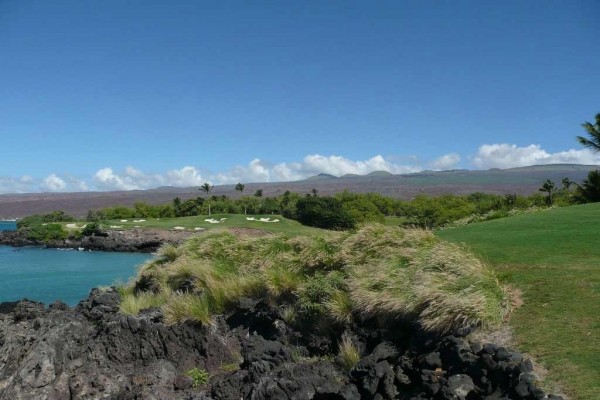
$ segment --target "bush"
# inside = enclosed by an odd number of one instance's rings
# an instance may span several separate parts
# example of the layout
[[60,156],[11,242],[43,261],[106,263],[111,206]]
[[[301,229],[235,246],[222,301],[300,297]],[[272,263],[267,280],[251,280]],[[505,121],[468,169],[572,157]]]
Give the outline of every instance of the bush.
[[[415,321],[426,330],[437,333],[450,333],[482,326],[493,326],[501,322],[506,310],[504,291],[491,270],[462,247],[441,241],[428,232],[420,230],[407,230],[379,225],[366,225],[354,233],[324,232],[321,236],[288,238],[276,235],[260,237],[237,237],[226,231],[216,230],[190,238],[178,248],[164,247],[156,258],[142,268],[134,287],[139,290],[126,306],[129,312],[137,310],[145,303],[151,305],[161,303],[167,323],[190,321],[210,325],[214,323],[213,315],[229,311],[240,297],[264,297],[281,305],[289,319],[312,324],[315,320],[345,324],[357,318],[388,318]],[[144,293],[153,293],[144,299]]]
[[65,222],[70,222],[75,221],[74,217],[70,216],[66,214],[62,211],[54,211],[47,214],[36,214],[28,216],[22,219],[17,222],[17,229],[20,229],[40,225],[44,223]]
[[204,369],[200,369],[196,367],[186,372],[188,373],[185,373],[191,378],[193,382],[192,387],[195,389],[206,384],[209,380],[209,376],[208,372]]
[[28,239],[40,242],[45,243],[56,240],[64,240],[69,234],[63,229],[62,225],[58,224],[48,224],[44,225],[40,224],[26,228],[27,234]]
[[581,202],[585,203],[592,202],[600,202],[600,170],[593,170],[588,173],[588,177],[583,181],[582,185],[577,187],[577,199]]
[[296,208],[297,220],[301,223],[305,225],[326,229],[337,230],[345,230],[355,228],[357,221],[348,213],[347,209],[343,206],[342,202],[335,198],[331,197],[306,197],[298,200],[296,204]]
[[107,236],[106,232],[102,231],[100,226],[101,225],[95,222],[90,222],[92,223],[87,223],[83,229],[82,228],[81,235],[84,236],[102,236],[106,237]]

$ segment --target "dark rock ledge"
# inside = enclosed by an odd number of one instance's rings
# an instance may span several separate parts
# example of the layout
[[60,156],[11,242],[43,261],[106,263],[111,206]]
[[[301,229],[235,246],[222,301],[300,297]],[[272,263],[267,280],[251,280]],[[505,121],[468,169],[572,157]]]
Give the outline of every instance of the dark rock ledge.
[[[304,332],[292,329],[282,319],[278,308],[261,301],[242,299],[234,312],[218,318],[213,327],[188,324],[170,326],[163,324],[160,310],[148,310],[138,317],[125,316],[118,312],[119,295],[112,289],[106,292],[93,290],[88,298],[72,309],[59,302],[45,308],[42,304],[25,300],[19,303],[0,303],[0,400],[35,399],[196,399],[200,400],[327,399],[549,399],[558,397],[545,394],[536,384],[531,362],[523,359],[520,354],[492,344],[479,345],[453,336],[430,338],[411,327],[386,325],[385,329],[374,322],[358,326],[328,328],[327,333],[319,333],[314,329]],[[364,355],[350,371],[344,372],[338,364],[337,343],[342,335],[351,339]],[[185,373],[193,368],[208,370],[210,377],[207,384],[194,389],[192,380]]]
[[107,230],[105,235],[101,236],[90,236],[79,239],[68,238],[63,240],[56,240],[45,243],[34,241],[29,239],[20,231],[0,231],[0,245],[7,245],[15,247],[32,246],[43,246],[51,248],[81,248],[86,250],[99,251],[130,252],[137,252],[150,253],[156,251],[163,243],[178,244],[195,233],[187,231],[173,231],[157,229],[133,229],[131,230]]

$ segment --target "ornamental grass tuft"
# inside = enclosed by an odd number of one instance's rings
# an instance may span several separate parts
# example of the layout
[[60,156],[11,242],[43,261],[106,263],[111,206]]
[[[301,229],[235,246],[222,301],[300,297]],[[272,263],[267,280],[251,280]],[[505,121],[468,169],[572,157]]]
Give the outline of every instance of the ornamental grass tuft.
[[419,323],[425,330],[442,334],[480,327],[493,326],[501,322],[506,312],[506,296],[491,269],[462,247],[441,241],[426,231],[405,229],[374,224],[365,226],[352,233],[326,232],[314,237],[300,236],[289,238],[277,235],[257,237],[236,236],[225,230],[216,230],[192,237],[178,247],[163,247],[156,258],[141,268],[135,288],[145,288],[135,293],[125,290],[121,307],[124,312],[134,314],[146,306],[162,306],[167,321],[173,324],[191,320],[211,325],[214,315],[227,312],[240,297],[265,297],[285,307],[286,313],[302,320],[327,320],[340,324],[350,323],[355,319],[381,318],[404,319]]

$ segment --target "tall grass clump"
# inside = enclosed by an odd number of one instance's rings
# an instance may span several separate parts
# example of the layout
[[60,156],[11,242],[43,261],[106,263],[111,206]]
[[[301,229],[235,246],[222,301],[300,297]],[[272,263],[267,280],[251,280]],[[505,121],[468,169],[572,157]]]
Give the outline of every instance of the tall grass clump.
[[505,295],[492,271],[464,248],[439,241],[430,232],[369,224],[353,233],[325,232],[315,237],[301,236],[291,238],[275,235],[259,237],[237,236],[227,231],[217,230],[193,237],[177,248],[165,246],[156,258],[141,269],[132,292],[123,297],[123,310],[134,314],[147,305],[161,305],[167,321],[173,323],[192,321],[210,324],[213,315],[227,312],[241,296],[265,297],[286,308],[290,321],[311,322],[328,320],[340,324],[350,323],[356,318],[380,318],[407,319],[419,323],[425,330],[442,333],[455,332],[467,328],[491,326],[501,321],[505,311]]
[[[356,311],[364,317],[384,316],[416,320],[425,330],[442,333],[456,332],[477,327],[490,327],[500,323],[507,310],[506,296],[492,270],[463,247],[438,240],[428,233],[420,232],[410,242],[423,244],[419,247],[413,248],[394,247],[388,250],[387,254],[371,257],[362,264],[354,266],[349,278],[350,295],[356,306]],[[405,240],[413,232],[406,232],[402,234]]]
[[361,353],[357,347],[351,340],[348,336],[344,336],[338,346],[339,348],[339,358],[343,369],[348,372],[357,364],[361,357]]
[[137,315],[141,310],[145,309],[161,307],[167,302],[169,295],[168,291],[162,291],[157,293],[151,292],[143,292],[136,294],[131,291],[125,291],[121,293],[120,311],[127,315]]

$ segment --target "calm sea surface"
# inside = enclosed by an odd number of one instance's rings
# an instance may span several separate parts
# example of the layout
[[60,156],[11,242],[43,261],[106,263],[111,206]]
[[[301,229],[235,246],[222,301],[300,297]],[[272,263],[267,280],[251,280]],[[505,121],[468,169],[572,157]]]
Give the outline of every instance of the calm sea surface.
[[[18,300],[26,297],[33,300],[41,301],[47,304],[59,299],[70,305],[76,305],[78,301],[86,297],[92,287],[109,285],[119,281],[125,282],[136,273],[136,267],[152,256],[148,254],[129,253],[91,252],[86,251],[47,249],[32,247],[13,248],[9,246],[0,246],[0,302]],[[14,229],[15,223],[0,222],[0,230]]]
[[9,230],[16,230],[16,222],[12,221],[0,221],[0,231]]

